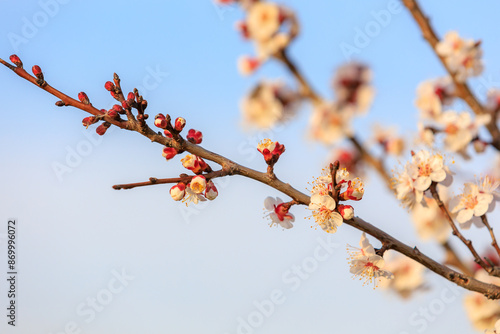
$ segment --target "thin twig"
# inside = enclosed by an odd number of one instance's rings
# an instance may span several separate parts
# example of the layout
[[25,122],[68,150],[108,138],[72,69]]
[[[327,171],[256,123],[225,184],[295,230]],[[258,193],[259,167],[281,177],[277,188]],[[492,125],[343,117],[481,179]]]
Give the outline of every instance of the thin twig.
[[496,240],[496,238],[494,234],[493,229],[490,225],[486,216],[486,214],[485,214],[481,216],[481,219],[483,223],[487,228],[490,234],[492,240],[491,244],[495,249],[497,253],[499,256],[500,258],[500,248]]
[[451,216],[446,207],[442,201],[436,189],[437,183],[433,181],[429,189],[432,195],[442,212],[445,217],[449,223],[453,231],[452,234],[456,236],[466,245],[473,256],[474,257],[474,261],[478,264],[485,270],[492,275],[493,268],[484,262],[479,255],[473,246],[472,241],[464,237],[460,231],[456,226]]

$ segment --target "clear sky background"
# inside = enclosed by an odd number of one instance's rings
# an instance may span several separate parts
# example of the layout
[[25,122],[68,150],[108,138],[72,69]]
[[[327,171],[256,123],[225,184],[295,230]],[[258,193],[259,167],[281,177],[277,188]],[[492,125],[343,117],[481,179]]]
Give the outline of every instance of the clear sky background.
[[[429,272],[429,291],[407,302],[385,291],[370,289],[351,279],[345,253],[346,243],[357,246],[361,233],[345,225],[333,236],[311,228],[306,208],[293,208],[297,221],[292,230],[270,229],[262,211],[264,197],[280,195],[276,190],[240,177],[218,180],[219,196],[216,201],[187,209],[170,198],[168,185],[123,191],[112,190],[113,184],[144,181],[151,177],[172,177],[184,172],[178,157],[166,163],[160,149],[135,133],[113,130],[101,138],[81,126],[82,111],[54,106],[55,98],[0,67],[0,236],[5,236],[7,218],[18,218],[18,320],[15,330],[6,324],[5,239],[0,239],[0,333],[203,333],[212,334],[237,333],[242,321],[257,321],[259,328],[239,329],[243,333],[463,333],[474,333],[461,304],[464,292]],[[149,102],[148,112],[152,116],[160,112],[187,118],[187,127],[204,131],[204,147],[253,168],[265,171],[265,163],[255,150],[255,144],[266,136],[285,144],[287,149],[276,168],[277,176],[303,191],[324,165],[330,149],[304,140],[310,108],[305,106],[297,118],[285,127],[266,132],[245,132],[240,125],[239,101],[259,78],[289,78],[280,64],[271,62],[250,78],[240,77],[235,66],[239,55],[253,53],[252,45],[242,40],[233,26],[244,15],[239,9],[218,7],[209,0],[185,1],[10,1],[0,0],[0,57],[4,59],[17,52],[28,70],[34,63],[40,65],[49,84],[74,97],[84,90],[96,107],[109,108],[114,102],[102,86],[115,72],[120,75],[124,89],[149,86],[141,92]],[[372,122],[398,124],[400,132],[416,131],[415,89],[419,82],[445,73],[404,7],[355,57],[372,66],[377,94],[370,114],[354,123],[361,138],[368,139]],[[303,30],[289,51],[320,94],[331,97],[330,82],[334,69],[346,61],[340,44],[354,44],[356,32],[375,20],[373,11],[386,10],[392,1],[310,1],[288,0],[281,2],[296,11]],[[464,37],[482,39],[486,69],[482,76],[471,81],[471,87],[483,98],[487,89],[500,84],[500,36],[497,32],[499,4],[494,2],[446,1],[421,1],[439,35],[455,28]],[[375,174],[369,174],[363,201],[355,204],[356,214],[439,259],[441,254],[437,246],[417,240],[407,213],[388,192]],[[468,173],[469,178],[486,170],[494,154],[490,150],[475,163],[458,163],[453,167]],[[467,233],[483,239],[477,248],[486,249],[486,230]],[[72,171],[58,176],[53,164],[64,164]],[[307,276],[293,273],[294,265],[308,268]],[[14,34],[23,39],[12,44]]]

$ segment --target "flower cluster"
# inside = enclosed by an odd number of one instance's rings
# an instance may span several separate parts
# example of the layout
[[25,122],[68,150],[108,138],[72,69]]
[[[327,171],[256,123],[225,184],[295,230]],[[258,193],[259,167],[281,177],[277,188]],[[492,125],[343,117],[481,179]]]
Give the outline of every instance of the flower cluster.
[[212,180],[208,180],[202,175],[197,175],[192,177],[189,183],[186,184],[182,182],[180,182],[172,187],[170,190],[170,194],[172,198],[176,201],[183,201],[187,205],[192,202],[197,205],[200,201],[213,200],[218,196],[218,191]]
[[264,129],[270,128],[278,124],[285,122],[295,115],[297,108],[299,99],[299,95],[286,86],[281,82],[272,82],[262,81],[241,101],[241,108],[244,125],[249,125]]
[[378,286],[378,282],[380,278],[393,279],[394,275],[390,272],[383,269],[385,262],[383,258],[375,253],[375,250],[366,237],[366,233],[363,233],[359,244],[361,248],[354,247],[348,245],[349,262],[350,266],[350,272],[355,276],[359,276],[359,280],[364,280],[363,286],[369,283],[373,283],[374,289]]
[[477,76],[483,72],[483,64],[481,59],[482,53],[480,46],[480,41],[477,42],[471,39],[463,40],[456,31],[451,31],[446,34],[443,40],[436,45],[436,50],[439,55],[445,59],[446,64],[455,75],[455,78],[460,82],[464,82],[468,77]]
[[417,203],[423,203],[423,193],[428,190],[432,182],[439,183],[448,186],[452,180],[451,172],[448,167],[444,164],[444,159],[442,155],[438,154],[432,154],[428,151],[422,150],[416,153],[412,153],[412,160],[406,163],[402,170],[396,172],[393,181],[393,187],[396,191],[398,199],[402,201],[404,207],[412,208]]
[[354,211],[353,206],[338,204],[338,201],[352,200],[357,201],[361,200],[364,194],[364,185],[360,178],[350,179],[349,172],[345,169],[338,169],[335,176],[335,187],[330,170],[325,168],[321,176],[313,181],[313,187],[311,191],[311,197],[309,207],[313,212],[312,216],[317,224],[327,233],[335,233],[338,227],[342,225],[344,219],[348,220],[354,218]]

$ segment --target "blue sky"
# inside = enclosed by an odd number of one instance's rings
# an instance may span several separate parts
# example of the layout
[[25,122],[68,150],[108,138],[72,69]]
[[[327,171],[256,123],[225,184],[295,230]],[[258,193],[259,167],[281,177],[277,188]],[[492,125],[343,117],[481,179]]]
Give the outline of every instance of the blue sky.
[[[134,134],[114,129],[101,138],[81,126],[82,111],[54,106],[55,98],[22,80],[4,68],[0,70],[0,95],[2,99],[0,131],[1,236],[7,218],[18,218],[19,264],[18,329],[9,328],[2,314],[0,325],[1,333],[144,333],[236,333],[243,318],[247,323],[268,300],[275,300],[268,308],[254,333],[344,333],[385,332],[397,334],[450,332],[473,333],[461,304],[462,291],[428,272],[431,289],[408,303],[351,279],[346,261],[345,244],[357,245],[361,233],[345,225],[332,238],[310,227],[307,209],[294,209],[297,221],[292,230],[270,229],[262,216],[263,198],[280,195],[274,190],[240,177],[217,181],[220,197],[207,205],[187,209],[169,198],[169,185],[114,192],[113,184],[147,180],[150,176],[169,177],[184,172],[178,158],[166,163],[161,156],[161,148]],[[278,176],[303,192],[324,165],[329,149],[305,140],[305,128],[310,110],[306,105],[296,120],[284,127],[267,132],[244,132],[240,126],[239,102],[259,78],[290,78],[278,63],[269,62],[254,76],[244,79],[236,71],[236,58],[254,51],[234,30],[234,22],[243,16],[239,9],[218,7],[209,0],[191,1],[33,1],[11,2],[0,0],[0,57],[4,59],[17,52],[27,68],[39,64],[48,83],[72,96],[85,90],[94,105],[106,108],[114,103],[102,85],[118,72],[125,90],[142,85],[152,115],[160,112],[187,118],[188,126],[204,132],[203,146],[253,168],[264,171],[265,165],[254,149],[256,142],[266,136],[285,144],[287,149],[276,169]],[[362,48],[356,58],[371,65],[377,94],[369,114],[355,123],[357,132],[366,140],[373,121],[398,125],[402,132],[415,131],[417,113],[413,104],[417,83],[446,73],[404,8]],[[330,81],[335,68],[347,61],[339,45],[355,43],[356,32],[375,20],[375,13],[388,8],[393,1],[352,2],[283,0],[283,4],[296,10],[303,30],[289,52],[321,95],[331,97]],[[471,87],[480,94],[500,83],[500,37],[493,28],[500,5],[495,2],[422,1],[422,5],[440,35],[452,29],[469,38],[482,39],[486,69],[482,76],[471,81]],[[436,246],[418,241],[406,213],[387,192],[377,176],[370,173],[364,200],[355,204],[356,214],[438,258],[441,254]],[[481,173],[493,154],[489,151],[475,163],[460,163],[458,167],[472,175]],[[72,171],[58,176],[53,165],[64,164]],[[421,309],[434,309],[434,316],[422,322]],[[297,266],[309,268],[311,272],[301,277],[292,270]],[[484,231],[472,231],[467,235],[480,237],[487,246]],[[3,282],[0,286],[0,305],[7,303]],[[3,269],[5,244],[0,239],[0,262]]]

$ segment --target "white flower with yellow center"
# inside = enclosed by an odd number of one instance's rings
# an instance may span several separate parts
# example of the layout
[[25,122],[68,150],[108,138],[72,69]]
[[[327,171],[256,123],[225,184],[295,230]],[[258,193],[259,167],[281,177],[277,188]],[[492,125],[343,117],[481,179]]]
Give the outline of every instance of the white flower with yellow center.
[[319,193],[314,193],[311,197],[309,209],[313,211],[313,217],[315,221],[325,232],[330,233],[335,233],[337,229],[343,222],[343,218],[339,213],[334,211],[336,207],[336,203],[332,197],[326,194],[326,195]]
[[[443,156],[436,154],[431,155],[428,151],[423,150],[413,155],[411,162],[408,169],[409,175],[413,180],[414,188],[420,191],[424,191],[428,189],[432,182],[443,182],[449,175],[451,178],[451,174],[445,166]],[[447,180],[451,182],[451,179]]]
[[480,192],[478,185],[471,183],[465,183],[463,193],[453,198],[450,203],[451,212],[457,214],[456,220],[461,224],[461,227],[466,229],[470,227],[470,222],[475,223],[478,227],[482,225],[478,218],[474,217],[480,217],[486,213],[491,203],[493,202],[494,198],[493,194],[489,193]]
[[383,258],[375,253],[375,250],[366,237],[366,233],[363,233],[359,245],[360,243],[361,248],[359,248],[348,246],[349,261],[350,267],[350,271],[353,275],[358,276],[360,280],[364,280],[363,285],[370,283],[374,283],[374,289],[378,286],[378,282],[381,277],[389,279],[395,278],[392,273],[383,269],[385,262]]

